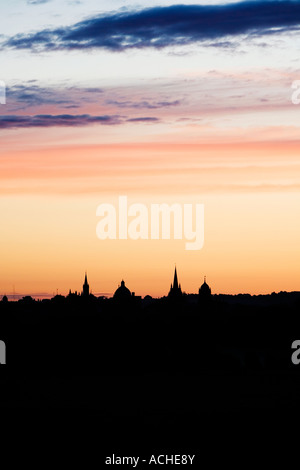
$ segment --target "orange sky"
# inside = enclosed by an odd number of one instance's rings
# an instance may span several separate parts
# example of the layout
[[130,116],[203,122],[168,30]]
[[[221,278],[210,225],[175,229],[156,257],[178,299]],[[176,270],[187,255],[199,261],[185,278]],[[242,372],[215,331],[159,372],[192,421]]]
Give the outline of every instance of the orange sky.
[[[292,102],[293,83],[299,79],[297,31],[289,27],[295,20],[296,3],[292,1],[285,19],[275,5],[268,4],[261,12],[262,4],[254,2],[251,8],[257,29],[254,35],[242,4],[227,5],[218,0],[213,5],[179,6],[185,13],[178,22],[170,11],[176,11],[180,0],[168,1],[172,8],[156,10],[155,5],[163,7],[166,2],[156,1],[151,14],[150,43],[141,39],[148,22],[141,23],[146,6],[120,0],[87,0],[83,2],[25,2],[3,2],[1,18],[0,136],[0,294],[68,293],[69,289],[81,290],[86,270],[93,293],[112,295],[123,277],[130,289],[140,295],[162,296],[168,293],[176,262],[183,291],[196,293],[206,274],[213,293],[267,293],[284,290],[300,290],[300,173],[299,106]],[[205,204],[204,247],[198,251],[185,251],[185,240],[99,240],[96,235],[97,218],[96,210],[100,203],[117,203],[120,195],[128,196],[128,203]],[[199,22],[205,10],[210,19],[205,37],[195,29],[195,10]],[[226,29],[220,31],[218,3],[237,15],[222,15]],[[101,25],[104,18],[109,21],[118,19],[117,34]],[[131,27],[136,26],[131,35],[123,29],[127,13]],[[161,26],[161,11],[168,17],[166,26]],[[68,30],[73,38],[72,44],[66,44]],[[265,29],[261,14],[270,28]]]
[[[92,290],[96,293],[112,294],[122,278],[137,295],[165,295],[168,291],[176,262],[183,291],[196,293],[205,275],[214,293],[266,293],[274,291],[299,289],[300,269],[300,224],[298,215],[300,204],[300,166],[299,159],[300,143],[296,141],[279,143],[257,142],[236,143],[223,145],[209,144],[113,144],[76,147],[67,145],[21,151],[2,152],[0,164],[1,257],[0,292],[4,294],[14,291],[26,294],[41,292],[66,294],[70,288],[80,290],[86,269]],[[104,201],[117,204],[119,195],[128,195],[128,202],[155,203],[203,203],[205,207],[205,247],[199,251],[186,251],[184,241],[148,240],[99,240],[96,236],[96,207]]]

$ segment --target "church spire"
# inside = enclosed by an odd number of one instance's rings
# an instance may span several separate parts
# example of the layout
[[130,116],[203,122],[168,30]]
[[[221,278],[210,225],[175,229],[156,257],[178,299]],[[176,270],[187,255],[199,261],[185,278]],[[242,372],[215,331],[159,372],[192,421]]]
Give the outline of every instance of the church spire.
[[177,290],[178,288],[178,280],[176,266],[175,264],[174,280],[173,283],[173,288]]
[[181,297],[182,293],[181,289],[181,285],[178,283],[178,279],[176,265],[175,266],[173,285],[171,283],[171,287],[169,293],[169,297],[173,297],[178,298],[176,297]]
[[89,295],[89,285],[87,279],[87,272],[85,272],[85,279],[84,281],[82,294],[83,296],[88,297]]

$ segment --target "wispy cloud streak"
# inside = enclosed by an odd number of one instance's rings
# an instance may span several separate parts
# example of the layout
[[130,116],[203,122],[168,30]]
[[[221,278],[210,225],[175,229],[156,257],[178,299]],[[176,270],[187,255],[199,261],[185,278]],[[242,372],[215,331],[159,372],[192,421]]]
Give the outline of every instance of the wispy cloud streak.
[[79,115],[61,114],[63,115],[36,115],[32,116],[10,115],[6,115],[0,116],[0,129],[28,128],[33,127],[42,127],[67,126],[67,127],[82,126],[93,124],[115,125],[120,123],[121,121],[119,116],[92,116],[87,114]]
[[153,117],[145,117],[129,118],[125,116],[113,115],[106,115],[98,116],[86,114],[77,115],[67,114],[54,115],[48,114],[42,114],[38,115],[0,115],[0,129],[14,129],[40,127],[44,128],[53,127],[81,127],[91,125],[117,125],[129,123],[155,123],[160,122],[159,118]]

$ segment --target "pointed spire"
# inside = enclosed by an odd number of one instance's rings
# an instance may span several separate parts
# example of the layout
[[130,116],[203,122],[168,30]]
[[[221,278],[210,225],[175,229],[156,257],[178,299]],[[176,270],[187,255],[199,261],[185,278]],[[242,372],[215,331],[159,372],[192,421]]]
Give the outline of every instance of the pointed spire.
[[87,272],[85,272],[85,282],[84,280],[82,295],[87,296],[89,296],[89,285],[87,279]]
[[176,264],[175,265],[174,275],[173,286],[171,283],[171,287],[169,292],[169,296],[181,298],[180,297],[182,293],[181,288],[181,286],[178,281],[177,271]]
[[178,289],[178,280],[176,266],[175,264],[174,280],[173,283],[173,287],[174,289]]
[[206,276],[204,276],[204,283],[206,283]]

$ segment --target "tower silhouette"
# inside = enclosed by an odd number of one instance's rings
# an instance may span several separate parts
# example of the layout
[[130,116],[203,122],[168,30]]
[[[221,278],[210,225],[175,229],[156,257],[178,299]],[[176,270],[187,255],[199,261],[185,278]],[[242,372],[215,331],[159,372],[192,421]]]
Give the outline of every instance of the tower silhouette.
[[178,279],[176,266],[175,265],[174,277],[173,281],[173,285],[171,284],[170,290],[168,296],[172,298],[180,298],[182,295],[181,286],[178,282]]
[[211,289],[207,283],[206,280],[206,276],[204,276],[204,281],[202,285],[199,289],[199,301],[208,301],[211,297]]
[[85,273],[85,280],[83,285],[82,296],[87,297],[89,296],[89,285],[87,279],[87,273]]

